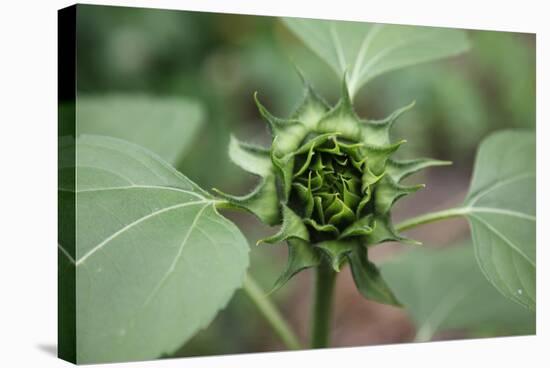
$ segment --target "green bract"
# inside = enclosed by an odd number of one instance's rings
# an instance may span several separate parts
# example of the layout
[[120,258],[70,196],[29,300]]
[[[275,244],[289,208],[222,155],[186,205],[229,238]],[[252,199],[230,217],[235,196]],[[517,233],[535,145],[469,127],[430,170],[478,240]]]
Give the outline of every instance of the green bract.
[[270,150],[243,143],[232,137],[229,151],[231,159],[244,170],[263,178],[255,190],[247,196],[237,197],[218,192],[233,205],[250,211],[262,221],[270,225],[282,224],[279,233],[258,242],[269,243],[287,242],[289,247],[289,260],[286,269],[277,281],[275,287],[279,287],[301,270],[317,266],[329,266],[338,272],[345,262],[349,262],[358,290],[367,298],[394,305],[399,304],[382,279],[376,266],[368,260],[368,247],[385,241],[416,242],[401,236],[394,230],[391,220],[391,208],[398,199],[423,187],[423,185],[407,186],[400,184],[403,178],[425,167],[448,164],[448,162],[425,159],[398,161],[390,157],[405,141],[390,142],[390,129],[398,117],[413,106],[412,104],[396,111],[384,120],[361,120],[354,111],[345,81],[342,90],[342,97],[334,107],[330,107],[305,81],[305,95],[297,110],[287,120],[272,116],[254,95],[261,115],[268,121],[273,140]]

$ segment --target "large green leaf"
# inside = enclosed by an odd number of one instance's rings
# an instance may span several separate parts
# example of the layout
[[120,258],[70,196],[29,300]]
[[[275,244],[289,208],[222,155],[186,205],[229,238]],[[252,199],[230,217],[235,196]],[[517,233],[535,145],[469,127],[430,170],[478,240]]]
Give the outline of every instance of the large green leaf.
[[[106,362],[157,358],[166,353],[172,353],[199,330],[209,324],[220,309],[226,305],[233,293],[242,283],[248,263],[248,246],[246,240],[235,225],[217,213],[213,197],[150,152],[132,144],[113,138],[83,135],[77,140],[76,229],[76,239],[71,239],[70,232],[60,234],[60,269],[76,268],[76,339],[78,363]],[[74,167],[60,167],[60,212],[66,216],[75,216],[63,210],[71,207],[71,200],[75,195],[71,189],[71,177]],[[68,145],[61,149],[60,155],[74,153],[74,146]]]
[[169,97],[155,97],[143,95],[124,95],[93,96],[79,96],[76,106],[77,128],[77,134],[89,134],[111,136],[135,143],[152,151],[160,156],[169,163],[174,164],[181,158],[190,147],[203,122],[204,114],[202,106],[195,101],[183,98]]
[[484,277],[477,266],[471,245],[462,245],[439,250],[417,249],[409,251],[382,265],[381,269],[383,276],[406,309],[417,326],[416,341],[429,341],[436,333],[447,330],[467,330],[473,333],[487,333],[493,335],[529,334],[535,332],[535,314],[529,311],[499,294]]
[[477,156],[471,186],[465,202],[464,211],[470,223],[477,259],[484,274],[502,294],[533,310],[536,308],[536,225],[535,221],[536,209],[536,175],[535,133],[528,131],[503,131],[492,135],[481,143]]
[[340,78],[347,71],[349,92],[352,97],[366,82],[383,73],[396,69],[415,64],[458,54],[468,49],[469,44],[464,32],[460,30],[429,27],[379,24],[355,22],[292,18],[283,18],[283,22],[310,48],[331,67]]

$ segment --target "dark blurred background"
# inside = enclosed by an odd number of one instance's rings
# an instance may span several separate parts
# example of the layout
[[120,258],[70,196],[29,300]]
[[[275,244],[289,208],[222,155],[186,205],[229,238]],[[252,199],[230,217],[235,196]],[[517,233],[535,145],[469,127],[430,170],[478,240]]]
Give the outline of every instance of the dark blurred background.
[[[306,49],[276,18],[266,17],[84,5],[78,8],[77,50],[78,54],[77,87],[79,96],[94,96],[115,93],[178,97],[200,101],[206,113],[204,124],[191,149],[176,165],[178,169],[205,189],[215,187],[230,193],[245,194],[254,186],[255,178],[246,174],[227,160],[227,143],[231,133],[245,140],[266,144],[269,140],[266,128],[256,109],[252,96],[258,90],[261,101],[275,114],[284,116],[293,110],[302,93],[300,80],[294,70],[293,61],[300,60],[301,67],[326,99],[333,103],[338,98],[339,82],[333,72]],[[377,119],[387,116],[394,110],[416,100],[415,108],[402,117],[394,131],[396,137],[406,137],[408,142],[399,153],[406,157],[425,156],[454,161],[454,166],[430,170],[413,178],[413,182],[425,182],[428,188],[399,203],[394,216],[396,221],[425,211],[441,209],[461,203],[467,190],[477,145],[491,131],[508,128],[535,128],[535,35],[469,30],[471,50],[461,56],[411,67],[378,77],[361,90],[356,99],[356,109],[360,116]],[[405,310],[366,301],[357,293],[348,270],[344,269],[339,276],[333,322],[333,346],[350,346],[406,342],[414,340],[416,326]],[[180,356],[282,350],[282,346],[242,291],[238,291],[229,305],[206,330],[202,331],[176,354]],[[226,213],[237,222],[251,243],[251,272],[266,290],[270,289],[286,261],[286,246],[254,246],[257,239],[273,232],[250,215]],[[300,338],[307,341],[312,273],[307,271],[294,278],[282,289],[272,295],[286,317],[297,327]],[[426,247],[446,247],[468,239],[468,224],[461,220],[453,220],[420,228],[410,232],[411,236],[424,242]],[[505,327],[454,328],[437,332],[432,340],[505,335],[532,332],[532,324],[519,329]],[[383,262],[401,252],[403,247],[395,243],[375,247],[372,256],[376,262]]]

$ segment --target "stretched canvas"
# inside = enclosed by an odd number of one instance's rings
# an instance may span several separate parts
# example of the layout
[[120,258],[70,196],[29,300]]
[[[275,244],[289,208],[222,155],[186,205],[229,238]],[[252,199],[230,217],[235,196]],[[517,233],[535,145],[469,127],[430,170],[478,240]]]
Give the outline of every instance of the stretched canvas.
[[421,26],[87,5],[75,5],[59,11],[59,130],[58,357],[77,364],[119,362],[195,356],[375,345],[534,334],[536,305],[535,204],[535,35]]

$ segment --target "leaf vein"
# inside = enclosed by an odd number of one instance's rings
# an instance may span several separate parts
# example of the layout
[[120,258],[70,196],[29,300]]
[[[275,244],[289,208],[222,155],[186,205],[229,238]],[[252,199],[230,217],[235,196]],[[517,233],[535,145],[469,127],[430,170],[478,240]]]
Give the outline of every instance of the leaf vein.
[[74,191],[68,189],[60,188],[59,190],[61,191],[75,193],[98,192],[103,191],[119,190],[140,189],[155,189],[176,191],[188,194],[196,197],[203,200],[207,200],[206,198],[194,192],[174,187],[161,186],[147,185],[143,185],[135,184],[137,185],[123,186],[111,187],[97,188],[85,189]]
[[345,71],[347,66],[346,61],[341,44],[340,40],[336,31],[334,27],[334,23],[330,22],[332,23],[329,23],[329,29],[332,40],[334,44],[335,49],[338,60],[338,62],[342,71]]
[[535,267],[535,265],[533,261],[519,248],[513,242],[500,232],[494,227],[486,221],[480,217],[472,214],[471,216],[475,218],[480,222],[489,230],[502,239],[505,243],[509,245],[511,249],[512,249],[534,267]]
[[144,306],[148,305],[152,298],[158,291],[166,281],[169,276],[174,272],[176,265],[179,261],[183,252],[183,250],[189,238],[193,231],[197,226],[198,219],[201,217],[205,209],[209,206],[209,202],[198,211],[183,240],[173,261],[168,269],[159,282],[152,291],[146,299]]
[[478,200],[492,191],[500,187],[505,186],[517,181],[530,178],[535,177],[535,173],[527,173],[525,174],[517,175],[509,178],[505,180],[497,182],[483,190],[482,190],[472,197],[467,203],[468,206],[472,206],[473,204],[477,203]]
[[158,215],[165,212],[184,207],[204,203],[210,203],[210,201],[206,201],[198,201],[182,203],[177,204],[172,206],[166,207],[160,210],[155,211],[147,215],[141,217],[125,226],[112,234],[106,238],[94,247],[83,256],[75,262],[76,266],[78,266],[95,253],[106,245],[110,241],[136,225],[148,219]]
[[503,215],[516,217],[531,221],[536,221],[536,217],[522,212],[511,210],[495,208],[487,207],[467,207],[466,210],[471,213],[487,213]]
[[363,40],[360,47],[353,67],[354,67],[349,85],[350,90],[352,95],[355,89],[355,84],[359,81],[360,77],[360,66],[363,62],[363,58],[364,59],[371,44],[374,39],[378,34],[382,28],[384,24],[376,24],[371,28],[367,29]]
[[74,258],[70,255],[68,251],[60,244],[58,242],[58,248],[62,253],[62,254],[66,256],[70,262],[74,264],[75,262]]

